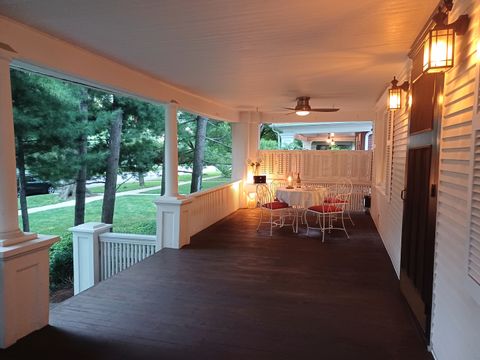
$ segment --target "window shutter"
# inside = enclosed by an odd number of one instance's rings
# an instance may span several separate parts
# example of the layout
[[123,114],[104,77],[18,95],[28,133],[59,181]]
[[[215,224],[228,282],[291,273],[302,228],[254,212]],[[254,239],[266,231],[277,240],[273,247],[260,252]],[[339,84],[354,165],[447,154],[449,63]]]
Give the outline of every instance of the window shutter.
[[470,241],[468,251],[468,276],[480,286],[480,130],[475,131],[474,144],[473,172],[472,187],[471,212]]

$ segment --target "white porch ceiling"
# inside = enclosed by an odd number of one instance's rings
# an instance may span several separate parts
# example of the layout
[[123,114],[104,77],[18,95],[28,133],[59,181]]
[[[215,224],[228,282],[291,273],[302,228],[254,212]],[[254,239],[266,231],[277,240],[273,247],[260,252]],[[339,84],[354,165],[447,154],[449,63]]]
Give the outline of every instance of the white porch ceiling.
[[295,97],[305,94],[312,97],[311,103],[313,107],[334,105],[349,113],[371,111],[376,99],[394,75],[401,70],[411,44],[439,0],[364,0],[360,1],[346,0],[329,1],[325,0],[244,0],[240,1],[210,0],[195,1],[159,0],[69,0],[0,0],[0,14],[4,15],[152,75],[174,85],[220,102],[239,110],[256,110],[267,112],[281,112],[283,106],[293,106]]

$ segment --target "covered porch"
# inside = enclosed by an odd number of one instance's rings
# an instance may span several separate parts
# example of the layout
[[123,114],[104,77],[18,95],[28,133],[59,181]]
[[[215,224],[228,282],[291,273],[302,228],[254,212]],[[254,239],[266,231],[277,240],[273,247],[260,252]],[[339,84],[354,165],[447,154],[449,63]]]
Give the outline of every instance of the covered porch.
[[[0,357],[16,359],[32,352],[60,359],[77,354],[92,358],[225,358],[430,359],[479,359],[480,313],[480,4],[478,0],[380,1],[282,1],[277,4],[249,0],[226,3],[218,0],[196,2],[92,1],[71,2],[68,10],[53,1],[0,1],[0,349]],[[102,89],[165,106],[164,159],[165,195],[156,198],[156,235],[126,238],[111,231],[111,224],[91,223],[76,229],[73,242],[76,253],[74,286],[79,295],[49,310],[49,249],[58,239],[58,234],[45,235],[20,231],[16,193],[16,156],[10,74],[11,68],[42,74],[96,89]],[[356,224],[347,241],[342,233],[331,233],[323,245],[318,234],[293,233],[290,228],[277,228],[272,236],[255,232],[259,209],[246,209],[251,199],[257,204],[246,159],[264,158],[264,175],[285,179],[292,172],[300,173],[305,183],[327,186],[346,176],[352,183],[352,201],[348,202]],[[232,183],[184,197],[178,194],[178,114],[183,111],[231,123]],[[260,150],[259,135],[261,124],[340,123],[373,123],[373,135],[370,127],[348,132],[348,144],[359,136],[359,151]],[[290,133],[284,128],[285,142],[300,140],[305,149],[318,149],[334,130]],[[371,217],[361,213],[363,195],[371,193]],[[311,108],[302,100],[311,97]]]
[[61,359],[76,356],[94,359],[198,359],[291,359],[295,358],[421,360],[431,359],[400,291],[394,270],[370,216],[358,214],[354,216],[356,227],[348,241],[340,234],[333,233],[323,245],[318,234],[307,236],[303,229],[294,240],[289,228],[278,229],[271,238],[265,230],[255,233],[258,217],[257,210],[242,209],[194,236],[190,245],[179,251],[166,249],[51,309],[49,326],[21,340],[7,350],[0,350],[1,359],[16,359],[34,352],[42,354],[50,359]]

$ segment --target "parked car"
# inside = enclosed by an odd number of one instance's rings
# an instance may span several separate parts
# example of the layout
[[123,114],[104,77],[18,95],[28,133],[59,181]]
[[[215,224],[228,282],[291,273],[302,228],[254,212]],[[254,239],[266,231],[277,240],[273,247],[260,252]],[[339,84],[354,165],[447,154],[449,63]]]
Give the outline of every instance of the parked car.
[[[54,187],[50,182],[41,180],[32,176],[27,175],[26,178],[26,196],[30,195],[45,194],[53,193],[55,192],[55,188]],[[18,177],[17,180],[17,193],[19,193]]]

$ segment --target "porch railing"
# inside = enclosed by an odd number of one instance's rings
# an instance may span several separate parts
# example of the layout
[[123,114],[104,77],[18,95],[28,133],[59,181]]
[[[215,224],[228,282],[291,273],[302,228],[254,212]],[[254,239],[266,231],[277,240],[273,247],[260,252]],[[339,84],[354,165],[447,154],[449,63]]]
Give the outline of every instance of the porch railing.
[[116,233],[104,233],[99,235],[99,250],[100,256],[99,260],[100,276],[100,282],[126,269],[136,263],[154,254],[156,250],[156,236],[130,234]]
[[189,231],[189,235],[192,236],[211,225],[229,215],[240,208],[240,193],[241,181],[235,181],[233,182],[210,189],[191,194],[189,197],[192,201],[188,206],[189,216],[188,214]]

